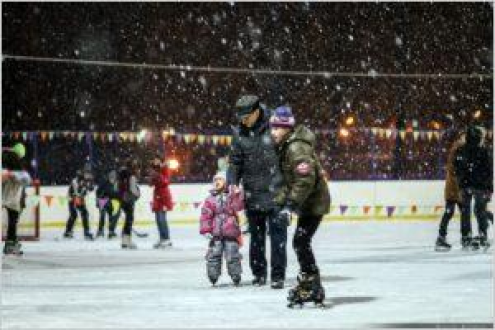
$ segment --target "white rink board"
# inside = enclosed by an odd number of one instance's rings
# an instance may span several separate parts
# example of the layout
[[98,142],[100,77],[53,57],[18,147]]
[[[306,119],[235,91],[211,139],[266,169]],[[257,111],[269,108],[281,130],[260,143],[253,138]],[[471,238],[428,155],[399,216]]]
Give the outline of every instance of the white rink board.
[[[427,206],[444,205],[444,181],[340,181],[329,183],[332,200],[332,205],[341,205],[362,206],[366,205],[373,206],[377,205],[388,206]],[[177,184],[171,186],[173,200],[178,203],[173,211],[168,214],[170,221],[198,219],[200,209],[191,206],[192,203],[199,203],[205,199],[211,186],[210,184]],[[65,222],[68,216],[68,206],[59,204],[54,197],[50,207],[42,197],[41,202],[41,225],[53,223],[60,223]],[[153,221],[154,217],[150,207],[150,202],[152,198],[152,186],[141,186],[141,198],[137,205],[135,219],[139,221]],[[40,195],[61,196],[67,196],[68,186],[42,186]],[[86,199],[92,223],[96,223],[99,214],[96,208],[95,193],[91,192]],[[186,203],[190,206],[181,207],[180,203]]]

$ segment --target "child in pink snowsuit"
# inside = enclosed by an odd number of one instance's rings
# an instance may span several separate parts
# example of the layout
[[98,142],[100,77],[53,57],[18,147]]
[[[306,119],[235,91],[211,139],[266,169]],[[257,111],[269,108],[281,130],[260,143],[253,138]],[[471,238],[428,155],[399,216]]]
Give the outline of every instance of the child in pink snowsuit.
[[226,172],[218,172],[214,178],[214,188],[211,192],[211,194],[204,202],[201,213],[200,224],[200,234],[209,240],[209,248],[206,256],[207,266],[207,275],[214,286],[221,274],[222,260],[222,255],[225,255],[228,273],[236,286],[240,284],[242,271],[241,262],[242,257],[239,251],[239,243],[238,238],[241,236],[241,232],[237,213],[241,211],[244,207],[242,193],[238,191],[229,191],[226,185]]

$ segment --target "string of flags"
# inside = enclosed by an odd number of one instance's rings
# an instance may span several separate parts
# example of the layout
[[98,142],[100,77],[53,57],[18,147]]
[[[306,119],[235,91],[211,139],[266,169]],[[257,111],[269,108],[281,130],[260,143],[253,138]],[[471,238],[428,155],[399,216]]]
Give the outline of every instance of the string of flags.
[[[410,215],[422,215],[429,214],[440,215],[444,210],[444,205],[353,205],[348,205],[343,204],[331,206],[329,215],[334,216],[352,217],[355,216],[370,216],[368,217],[378,216],[382,217],[385,216],[390,218],[395,216]],[[31,207],[36,207],[43,203],[48,207],[60,206],[65,207],[69,201],[69,197],[64,196],[44,195],[38,196],[28,196],[26,204]],[[174,210],[182,212],[193,211],[198,211],[202,206],[203,201],[179,201],[174,203]],[[100,208],[106,207],[107,203],[112,203],[112,210],[117,211],[120,207],[120,201],[113,199],[99,199],[97,202]],[[151,207],[151,201],[142,200],[137,203],[137,211],[143,210],[147,207]]]
[[[161,138],[165,141],[171,139],[179,143],[183,142],[187,144],[195,143],[201,145],[230,145],[232,142],[232,135],[228,134],[213,134],[191,133],[178,132],[172,128],[157,132],[146,131],[136,132],[129,131],[121,132],[93,132],[71,131],[21,131],[3,132],[2,135],[18,140],[30,141],[38,137],[42,142],[51,141],[55,139],[70,139],[80,141],[122,142],[139,143],[149,143],[155,139]],[[380,139],[390,139],[394,140],[398,137],[403,140],[408,139],[430,141],[435,140],[439,141],[444,135],[446,131],[442,130],[422,130],[410,129],[400,130],[393,128],[384,128],[373,127],[369,128],[348,128],[349,133],[363,133],[366,135]],[[326,135],[335,134],[339,134],[339,129],[315,129],[315,133]],[[493,135],[492,130],[487,130],[487,138],[491,139]]]

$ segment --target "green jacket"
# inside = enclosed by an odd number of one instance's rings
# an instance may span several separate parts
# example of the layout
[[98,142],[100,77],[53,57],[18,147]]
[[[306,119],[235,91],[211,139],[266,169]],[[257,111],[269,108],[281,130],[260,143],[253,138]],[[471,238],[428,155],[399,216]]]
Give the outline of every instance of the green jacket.
[[329,213],[331,200],[328,186],[323,173],[323,169],[315,153],[316,137],[307,127],[301,125],[296,127],[288,136],[288,137],[277,146],[277,153],[279,158],[280,166],[284,179],[285,187],[278,192],[275,202],[282,206],[288,203],[296,206],[302,215],[323,215]]

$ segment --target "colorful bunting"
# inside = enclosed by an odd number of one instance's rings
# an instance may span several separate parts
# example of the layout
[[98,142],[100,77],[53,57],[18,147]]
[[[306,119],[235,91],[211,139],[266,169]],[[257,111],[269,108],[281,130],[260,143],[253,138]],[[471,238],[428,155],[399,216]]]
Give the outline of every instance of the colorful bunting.
[[386,211],[387,209],[387,215],[388,217],[392,217],[394,212],[396,208],[395,206],[387,206]]

